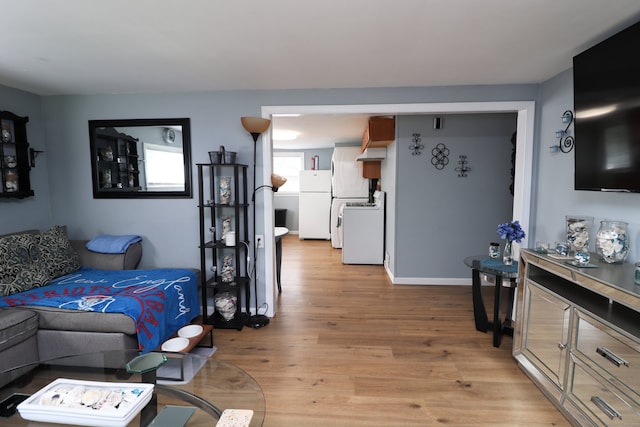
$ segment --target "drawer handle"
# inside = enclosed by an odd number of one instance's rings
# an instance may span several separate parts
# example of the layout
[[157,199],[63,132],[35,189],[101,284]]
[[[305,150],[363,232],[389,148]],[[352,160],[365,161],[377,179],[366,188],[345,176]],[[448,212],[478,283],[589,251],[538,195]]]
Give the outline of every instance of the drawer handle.
[[611,419],[616,418],[622,420],[621,414],[603,400],[597,396],[592,396],[591,401],[606,415]]
[[601,355],[614,364],[618,367],[622,365],[627,366],[628,368],[629,365],[627,361],[621,358],[606,348],[604,347],[598,347],[596,351],[597,351],[597,353]]

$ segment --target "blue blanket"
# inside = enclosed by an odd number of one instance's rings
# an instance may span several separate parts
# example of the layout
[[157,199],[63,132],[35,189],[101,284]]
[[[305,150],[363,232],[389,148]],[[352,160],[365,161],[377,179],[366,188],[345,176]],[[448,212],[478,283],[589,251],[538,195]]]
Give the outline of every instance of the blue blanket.
[[119,253],[125,253],[128,247],[132,244],[141,241],[141,237],[137,235],[123,235],[119,236],[107,235],[102,235],[96,237],[88,242],[87,241],[86,248],[94,252],[118,254]]
[[147,352],[153,350],[183,326],[200,314],[197,286],[195,273],[191,270],[184,269],[130,270],[100,270],[83,268],[73,273],[57,278],[48,285],[0,298],[0,307],[13,306],[41,306],[99,312],[124,313],[135,320],[140,351]]

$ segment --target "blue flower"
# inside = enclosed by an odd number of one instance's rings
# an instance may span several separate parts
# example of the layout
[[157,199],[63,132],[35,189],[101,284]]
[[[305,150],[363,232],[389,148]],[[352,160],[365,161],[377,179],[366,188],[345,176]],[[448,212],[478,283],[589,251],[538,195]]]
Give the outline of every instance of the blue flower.
[[521,240],[526,237],[526,236],[519,223],[519,221],[512,221],[514,222],[500,224],[498,227],[497,232],[502,239],[506,239],[510,242],[515,241],[521,244]]

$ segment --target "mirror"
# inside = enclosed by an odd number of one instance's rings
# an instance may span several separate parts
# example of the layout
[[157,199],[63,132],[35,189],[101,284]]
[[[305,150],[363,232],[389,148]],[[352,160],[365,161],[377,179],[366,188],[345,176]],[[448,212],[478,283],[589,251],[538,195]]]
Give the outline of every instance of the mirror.
[[190,123],[188,118],[169,119],[90,120],[89,125],[93,191],[94,198],[168,198],[175,197],[192,198],[190,146]]

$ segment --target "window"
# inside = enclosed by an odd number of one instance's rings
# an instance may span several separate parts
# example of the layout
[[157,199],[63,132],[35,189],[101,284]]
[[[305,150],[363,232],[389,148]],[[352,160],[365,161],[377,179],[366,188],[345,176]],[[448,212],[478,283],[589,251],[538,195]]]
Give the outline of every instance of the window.
[[294,193],[299,192],[299,172],[304,169],[304,152],[273,152],[273,168],[274,173],[285,177],[287,181],[279,190],[279,192]]
[[164,188],[171,190],[184,187],[184,169],[182,148],[178,147],[170,147],[143,143],[145,163],[146,187],[149,189],[157,189]]

